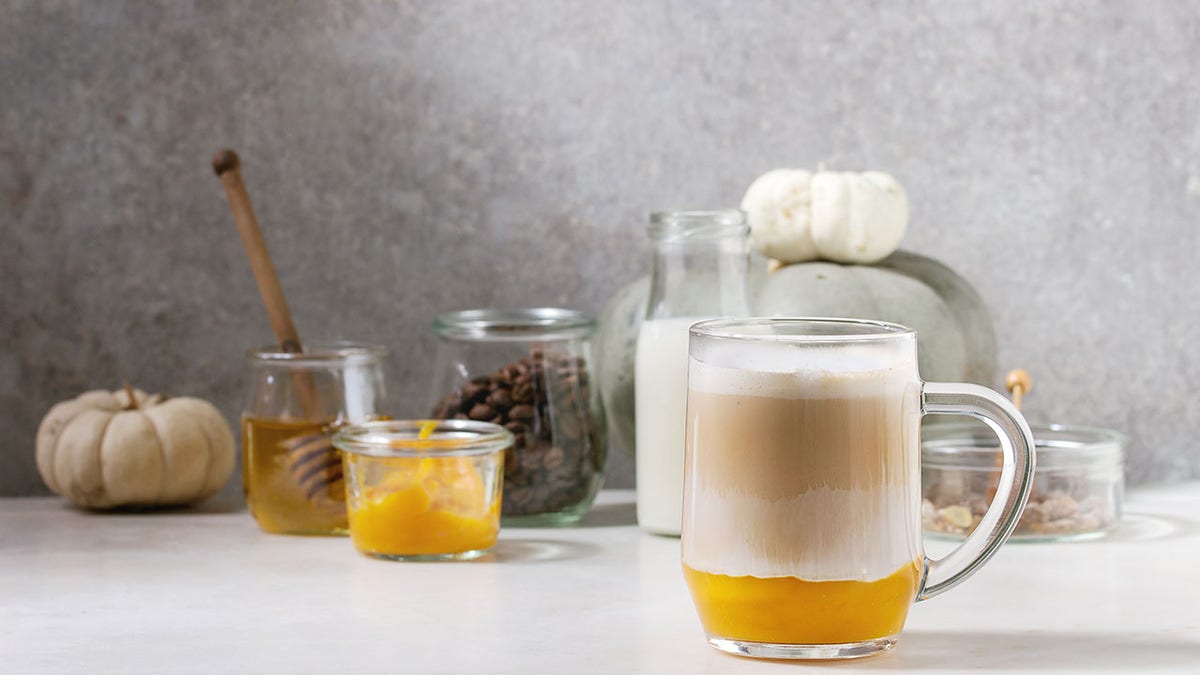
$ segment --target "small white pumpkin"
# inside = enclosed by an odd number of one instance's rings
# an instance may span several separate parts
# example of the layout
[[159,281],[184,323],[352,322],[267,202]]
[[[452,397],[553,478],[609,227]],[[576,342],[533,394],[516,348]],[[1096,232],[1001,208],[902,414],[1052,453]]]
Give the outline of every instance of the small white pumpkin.
[[870,264],[881,260],[897,250],[907,226],[909,215],[907,196],[900,184],[890,175],[879,172],[861,173],[778,169],[766,173],[755,180],[747,190],[741,204],[751,228],[751,243],[761,254],[785,263],[796,263],[820,259],[843,263]]
[[235,460],[234,438],[228,425],[214,405],[193,397],[170,398],[157,394],[150,395],[128,387],[122,391],[90,391],[51,407],[39,427],[36,442],[37,468],[48,488],[83,508],[104,509],[126,506],[162,506],[190,504],[217,493],[231,477]]

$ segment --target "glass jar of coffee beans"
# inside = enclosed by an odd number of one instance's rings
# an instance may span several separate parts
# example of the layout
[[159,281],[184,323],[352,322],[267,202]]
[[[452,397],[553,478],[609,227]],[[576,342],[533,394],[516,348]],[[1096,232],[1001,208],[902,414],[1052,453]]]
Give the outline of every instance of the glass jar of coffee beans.
[[503,425],[516,439],[505,456],[502,520],[508,526],[570,525],[585,515],[602,483],[606,460],[605,421],[598,390],[591,384],[591,339],[596,327],[593,319],[578,312],[553,307],[515,310],[470,310],[439,315],[432,326],[439,340],[430,415],[439,419],[468,419]]

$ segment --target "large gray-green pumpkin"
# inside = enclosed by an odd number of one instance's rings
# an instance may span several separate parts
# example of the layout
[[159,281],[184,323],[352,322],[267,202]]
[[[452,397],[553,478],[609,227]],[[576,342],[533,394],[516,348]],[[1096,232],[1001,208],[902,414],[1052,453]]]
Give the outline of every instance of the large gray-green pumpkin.
[[[993,386],[996,369],[996,343],[993,325],[980,296],[962,277],[936,260],[899,250],[884,260],[869,266],[819,262],[792,264],[768,274],[764,258],[753,257],[749,282],[753,312],[765,316],[816,316],[865,318],[899,323],[918,330],[920,376],[929,381],[963,381]],[[609,436],[631,453],[634,449],[635,429],[634,379],[636,338],[648,301],[649,277],[642,277],[620,289],[602,312],[596,344],[599,381],[609,423]]]

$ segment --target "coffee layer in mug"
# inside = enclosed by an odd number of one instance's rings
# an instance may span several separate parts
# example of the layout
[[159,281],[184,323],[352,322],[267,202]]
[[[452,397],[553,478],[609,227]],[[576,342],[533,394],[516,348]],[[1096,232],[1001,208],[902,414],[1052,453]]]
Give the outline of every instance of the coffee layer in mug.
[[826,369],[764,372],[718,367],[692,360],[689,379],[687,483],[683,549],[683,561],[693,569],[716,574],[768,577],[788,576],[806,580],[874,580],[883,578],[920,555],[918,432],[919,385],[912,365],[836,373]]

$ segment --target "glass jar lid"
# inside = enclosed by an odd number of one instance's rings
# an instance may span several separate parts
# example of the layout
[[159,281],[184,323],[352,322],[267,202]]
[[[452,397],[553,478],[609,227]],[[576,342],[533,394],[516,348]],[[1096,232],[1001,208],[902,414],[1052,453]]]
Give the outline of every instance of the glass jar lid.
[[[1126,436],[1116,431],[1097,427],[1052,424],[1048,425],[1031,425],[1037,454],[1037,471],[1064,469],[1112,468],[1123,466]],[[957,423],[932,425],[922,428],[922,462],[927,467],[952,467],[961,469],[998,470],[1001,460],[997,438],[991,430],[979,424]]]
[[364,363],[381,360],[387,353],[386,348],[380,345],[357,343],[346,341],[334,341],[336,342],[309,344],[301,351],[288,351],[275,344],[247,350],[246,356],[252,362],[283,366],[311,367],[321,365],[335,365]]
[[[471,420],[387,420],[369,422],[342,427],[333,437],[334,446],[345,452],[380,457],[470,456],[489,454],[508,448],[514,442],[513,434],[499,425]],[[422,438],[422,428],[433,424],[426,438]]]
[[657,241],[687,241],[708,240],[734,236],[743,237],[749,234],[750,229],[747,223],[745,212],[735,209],[723,209],[719,210],[669,210],[650,213],[650,221],[647,231],[650,238]]
[[494,309],[481,309],[452,312],[439,315],[433,322],[433,331],[440,337],[468,341],[514,341],[518,342],[562,340],[590,336],[596,329],[596,321],[584,313],[573,310],[543,307],[508,310]]

